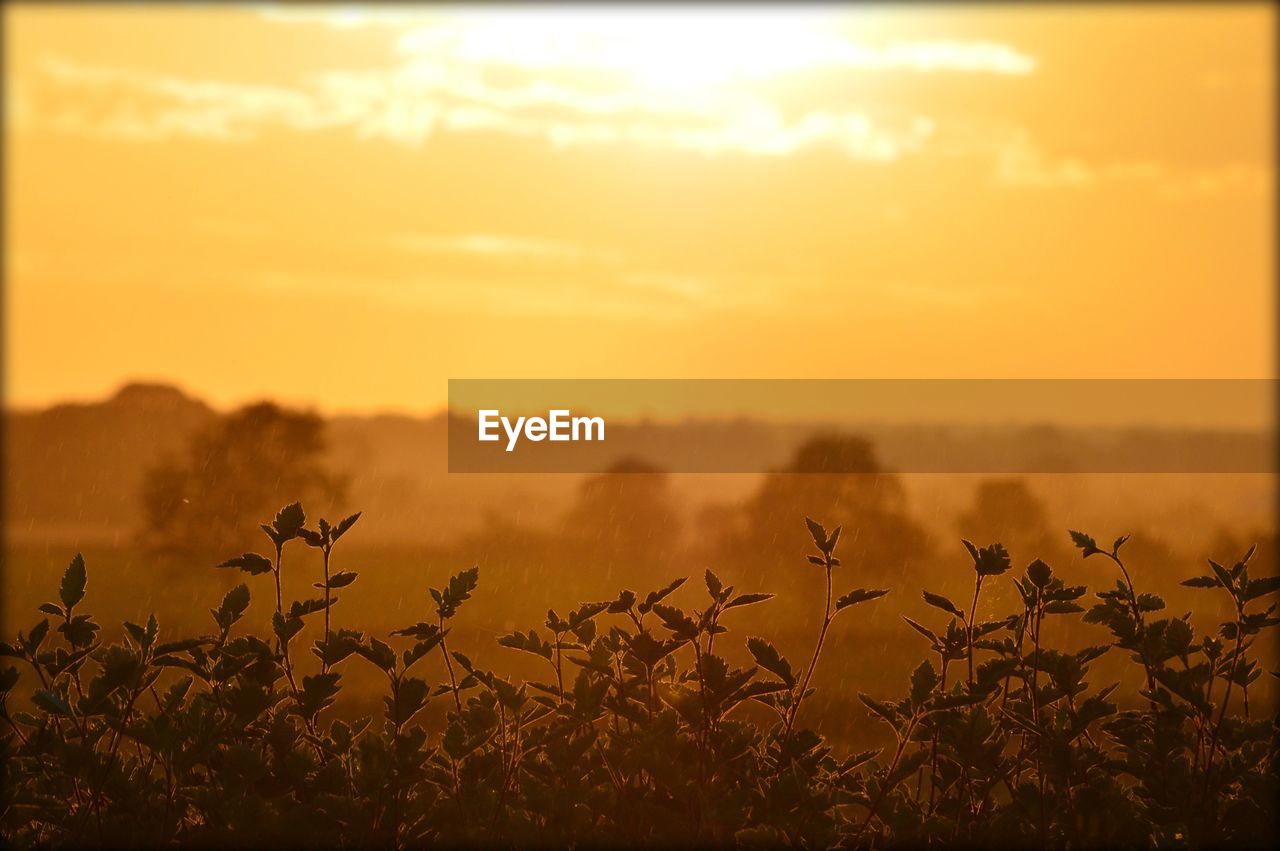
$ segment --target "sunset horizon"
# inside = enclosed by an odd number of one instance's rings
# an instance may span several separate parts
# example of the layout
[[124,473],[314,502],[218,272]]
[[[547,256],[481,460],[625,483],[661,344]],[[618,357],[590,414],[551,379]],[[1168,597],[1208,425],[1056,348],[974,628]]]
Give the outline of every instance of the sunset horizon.
[[[496,8],[126,9],[6,6],[6,403],[24,406],[105,395],[131,379],[173,382],[226,407],[263,395],[329,410],[431,411],[443,406],[447,377],[1047,378],[1274,377],[1271,125],[1262,106],[1271,101],[1272,8],[756,8],[729,18],[707,9],[583,8],[547,13]],[[220,38],[240,44],[234,63],[215,50]],[[1127,51],[1139,29],[1145,55],[1136,67]]]
[[0,847],[321,848],[1109,849],[1277,847],[1280,806],[1280,538],[1277,531],[1276,5],[1264,3],[822,4],[99,4],[5,3],[3,351],[0,396]]

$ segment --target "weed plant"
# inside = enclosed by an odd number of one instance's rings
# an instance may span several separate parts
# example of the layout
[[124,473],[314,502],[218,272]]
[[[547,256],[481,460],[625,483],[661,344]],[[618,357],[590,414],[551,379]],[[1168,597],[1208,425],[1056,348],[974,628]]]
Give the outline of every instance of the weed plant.
[[[923,657],[897,696],[859,694],[872,719],[893,731],[892,746],[839,755],[804,723],[834,619],[887,595],[886,589],[849,588],[836,553],[841,533],[806,519],[815,549],[806,560],[826,579],[821,624],[807,659],[795,666],[764,637],[744,639],[753,664],[736,668],[722,655],[737,608],[766,604],[772,594],[738,591],[707,570],[703,602],[685,609],[669,602],[686,580],[549,613],[541,627],[504,635],[497,644],[545,662],[546,681],[514,681],[447,646],[455,619],[475,617],[479,569],[463,570],[423,598],[422,619],[379,639],[334,616],[358,574],[330,569],[335,547],[360,516],[310,526],[296,502],[263,526],[269,554],[245,553],[218,566],[246,573],[274,603],[271,635],[250,635],[240,623],[251,602],[250,584],[237,584],[213,609],[207,635],[167,637],[156,620],[124,624],[123,641],[107,645],[84,605],[89,574],[80,555],[72,561],[40,621],[0,647],[19,667],[0,667],[2,781],[0,836],[11,845],[345,846],[643,844],[848,847],[934,844],[1079,847],[1257,844],[1275,839],[1277,744],[1276,719],[1250,716],[1249,689],[1262,672],[1252,650],[1261,633],[1280,622],[1268,600],[1280,578],[1249,576],[1249,556],[1182,583],[1230,598],[1233,616],[1206,635],[1187,616],[1163,616],[1163,600],[1136,587],[1122,556],[1123,536],[1106,549],[1085,533],[1070,533],[1082,556],[1113,562],[1117,582],[1086,609],[1087,588],[1070,584],[1039,559],[1016,575],[1004,546],[964,543],[973,561],[973,597],[967,609],[936,593],[922,592],[939,617],[928,624],[904,618],[904,636],[921,636]],[[350,665],[373,665],[385,678],[382,716],[348,721],[333,712]],[[315,598],[285,603],[280,579],[296,546],[317,547],[324,558]],[[1141,671],[1139,692],[1126,704],[1115,684],[1091,685],[1090,664],[1107,652],[1125,654]],[[1099,643],[1073,653],[1042,641],[1046,619],[1079,617],[1096,627]],[[980,596],[996,582],[1012,582],[1022,607],[996,620],[978,620]],[[419,716],[431,700],[448,704],[443,730],[428,732]],[[32,706],[9,705],[20,676],[35,677]],[[739,708],[762,703],[774,720],[762,727]],[[298,634],[314,618],[322,635],[305,651]]]

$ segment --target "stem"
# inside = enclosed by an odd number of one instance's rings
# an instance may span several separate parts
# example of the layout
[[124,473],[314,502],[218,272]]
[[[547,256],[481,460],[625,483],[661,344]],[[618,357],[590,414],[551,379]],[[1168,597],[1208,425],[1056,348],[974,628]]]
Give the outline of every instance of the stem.
[[461,707],[459,693],[444,635],[444,619],[442,616],[439,621],[439,630],[441,634],[440,648],[444,659],[449,677],[452,692],[455,702],[455,706],[459,714],[461,713]]
[[[293,673],[291,662],[288,641],[277,635],[277,645],[281,653],[285,674],[296,702],[300,703],[299,691]],[[273,571],[275,581],[276,599],[276,612],[283,617],[281,585],[281,574],[282,544],[276,544],[276,550],[275,563]]]
[[102,821],[101,810],[102,796],[106,782],[114,765],[123,736],[124,729],[127,724],[135,702],[142,689],[136,689],[130,695],[121,717],[120,728],[116,730],[109,748],[108,758],[101,777],[92,797],[92,806],[97,824],[100,840],[102,832]]
[[833,619],[832,609],[832,567],[829,556],[825,567],[826,579],[826,598],[823,621],[811,660],[799,689],[795,695],[787,719],[783,735],[784,740],[789,737],[801,703],[806,693],[820,655],[828,629]]
[[[928,811],[931,815],[934,809],[937,777],[937,763],[938,731],[935,724],[931,740],[930,773],[930,791]],[[939,694],[945,694],[949,663],[945,652],[940,652],[940,659],[941,675],[938,690]]]
[[[1131,611],[1137,626],[1139,640],[1145,631],[1145,623],[1137,602],[1135,588],[1129,575],[1122,561],[1117,555],[1103,552],[1105,556],[1114,562],[1121,571],[1128,594]],[[1155,681],[1145,654],[1140,645],[1138,653],[1143,665],[1149,691],[1154,690]],[[1153,708],[1155,705],[1154,699],[1152,700]]]
[[695,637],[693,644],[696,674],[698,679],[702,721],[702,729],[697,739],[699,755],[699,776],[700,786],[705,793],[706,749],[710,733],[710,714],[708,709],[704,675],[699,640]]
[[283,613],[282,606],[281,571],[282,544],[276,544],[276,548],[275,563],[273,571],[275,584],[276,602],[276,611],[281,614]]
[[555,660],[554,664],[557,681],[557,685],[559,696],[559,702],[562,706],[564,701],[564,691],[562,667],[561,652],[561,648],[562,634],[556,634],[554,649]]
[[968,621],[966,625],[967,629],[968,682],[971,686],[974,681],[973,654],[974,650],[973,637],[973,626],[976,614],[976,607],[978,602],[983,579],[983,575],[979,573],[976,578],[974,595]]
[[324,623],[324,654],[322,658],[322,673],[327,672],[331,630],[330,629],[331,592],[329,585],[330,579],[330,559],[331,545],[326,545],[323,550],[323,564],[325,592]]
[[885,775],[885,780],[871,806],[865,820],[860,827],[854,837],[854,842],[860,839],[871,821],[875,816],[879,806],[892,787],[888,781],[895,771],[919,717],[917,712],[912,717],[905,732],[899,738],[895,755]]
[[1036,728],[1036,769],[1038,792],[1040,841],[1043,846],[1046,837],[1045,808],[1045,781],[1042,762],[1042,746],[1040,706],[1038,692],[1038,668],[1043,610],[1041,603],[1041,590],[1037,587],[1036,594],[1034,623],[1033,632],[1033,657],[1031,695],[1033,718]]
[[1243,632],[1237,622],[1237,638],[1230,665],[1226,677],[1226,685],[1222,705],[1211,735],[1205,769],[1204,794],[1205,802],[1208,803],[1215,754],[1221,728],[1227,712],[1233,686],[1235,670],[1238,664],[1243,642]]

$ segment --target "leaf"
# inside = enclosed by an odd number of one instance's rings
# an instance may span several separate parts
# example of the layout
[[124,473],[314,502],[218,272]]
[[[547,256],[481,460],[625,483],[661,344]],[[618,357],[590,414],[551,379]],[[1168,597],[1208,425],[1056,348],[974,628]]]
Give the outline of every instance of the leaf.
[[1273,576],[1269,577],[1263,577],[1249,580],[1245,590],[1244,597],[1245,601],[1249,601],[1275,592],[1280,589],[1280,576]]
[[966,546],[974,560],[974,566],[978,576],[993,576],[1002,574],[1011,568],[1011,559],[1006,549],[1002,544],[996,543],[978,549],[974,556],[974,547],[970,542],[964,541]]
[[794,687],[796,679],[789,662],[781,656],[775,647],[765,639],[757,637],[748,638],[747,646],[757,665],[778,677],[790,687]]
[[[326,604],[323,597],[304,601],[295,601],[290,605],[289,616],[298,618],[317,613],[325,609]],[[334,598],[329,603],[336,603],[338,599]]]
[[858,696],[861,702],[876,715],[887,722],[896,729],[897,717],[893,709],[886,705],[863,693],[859,692]]
[[581,626],[588,623],[597,616],[605,611],[609,607],[609,602],[591,602],[581,604],[577,609],[571,612],[568,617],[568,622],[571,629],[576,629]]
[[404,651],[402,655],[404,671],[406,670],[440,644],[445,634],[437,634],[436,636],[418,642],[410,649]]
[[1136,600],[1139,611],[1146,612],[1152,612],[1161,610],[1165,608],[1165,604],[1162,598],[1157,595],[1149,593],[1142,593],[1137,596]]
[[435,624],[424,622],[419,622],[413,626],[398,630],[394,630],[390,634],[394,636],[405,636],[420,639],[427,639],[435,636],[440,633],[439,627]]
[[678,608],[661,604],[655,604],[653,610],[663,622],[663,626],[673,633],[673,637],[683,640],[692,640],[697,637],[699,633],[696,623]]
[[899,762],[897,767],[892,774],[885,778],[884,785],[888,788],[892,788],[904,779],[915,773],[930,757],[929,749],[921,749],[904,755]]
[[305,514],[300,502],[294,502],[280,509],[275,518],[273,526],[275,531],[280,538],[282,542],[296,537],[302,529],[305,523]]
[[745,605],[749,605],[766,601],[773,598],[775,595],[768,593],[755,593],[753,594],[745,594],[739,595],[724,605],[725,610]]
[[358,646],[355,651],[385,672],[389,672],[394,669],[396,660],[396,653],[389,645],[375,638],[371,638],[369,644]]
[[928,699],[939,680],[939,676],[928,659],[922,661],[913,672],[910,679],[911,684],[910,693],[910,698],[913,705],[919,707]]
[[49,627],[49,623],[47,619],[43,619],[31,628],[24,643],[28,656],[34,657],[39,648],[43,643],[48,633]]
[[77,553],[64,573],[60,588],[60,597],[68,613],[78,603],[83,599],[87,581],[87,573],[85,563],[82,555]]
[[132,622],[126,621],[123,625],[136,645],[142,646],[146,640],[146,633],[144,627]]
[[291,638],[303,629],[304,623],[300,617],[274,612],[272,618],[273,631],[281,640],[287,644]]
[[1167,623],[1164,632],[1164,640],[1169,649],[1181,657],[1186,654],[1193,638],[1193,629],[1186,621],[1174,618]]
[[59,626],[58,629],[74,647],[80,647],[88,645],[93,639],[94,634],[99,630],[99,626],[91,621],[90,615],[83,614],[74,616]]
[[1052,570],[1049,565],[1040,559],[1036,559],[1027,567],[1027,576],[1036,587],[1043,588],[1047,585],[1052,577]]
[[339,690],[338,682],[341,676],[337,671],[309,676],[303,676],[302,681],[302,689],[299,698],[299,712],[306,717],[312,717],[327,706],[333,703],[333,699]]
[[51,714],[66,717],[73,717],[73,713],[68,703],[61,697],[47,690],[41,689],[34,693],[31,699],[33,703]]
[[358,574],[354,572],[344,572],[338,572],[330,576],[328,586],[331,589],[341,588],[349,585],[357,579]]
[[839,611],[862,602],[873,600],[888,594],[890,589],[856,589],[842,596],[836,601],[835,610]]
[[548,642],[543,641],[534,630],[530,629],[527,634],[517,631],[511,634],[500,637],[497,642],[500,646],[533,654],[548,660],[552,658],[554,647]]
[[159,644],[155,648],[156,655],[161,655],[187,651],[202,646],[213,643],[213,639],[209,638],[192,638]]
[[237,568],[251,575],[258,575],[271,572],[273,568],[272,562],[268,559],[255,553],[245,553],[240,556],[229,559],[215,566],[219,568]]
[[723,585],[718,577],[710,569],[706,569],[704,576],[704,580],[709,594],[713,600],[719,600],[723,590]]
[[963,620],[964,616],[958,607],[946,597],[925,590],[922,592],[924,600],[930,605],[947,612]]
[[444,618],[452,617],[463,602],[470,598],[471,593],[478,586],[478,566],[474,566],[451,577],[447,586],[441,593],[432,588],[432,595],[438,604],[438,614]]
[[765,824],[740,829],[735,832],[733,837],[735,846],[745,849],[772,849],[782,847],[786,844],[783,836],[776,827]]
[[830,551],[827,541],[827,534],[825,528],[820,524],[806,516],[805,522],[817,549],[825,555],[829,555]]
[[1221,582],[1217,578],[1209,576],[1198,576],[1183,581],[1179,584],[1186,587],[1203,588],[1216,588],[1221,586]]
[[61,618],[65,617],[65,613],[63,609],[55,604],[51,603],[42,603],[38,608],[39,611],[53,616]]
[[394,725],[403,725],[413,718],[425,705],[429,696],[429,687],[425,681],[415,678],[406,678],[399,686],[394,698],[389,697],[383,699],[387,706],[387,717]]
[[1074,545],[1082,551],[1083,558],[1102,552],[1098,547],[1095,540],[1089,535],[1073,530],[1069,530],[1070,537]]
[[664,599],[684,584],[688,577],[681,577],[673,581],[663,588],[657,591],[650,592],[637,609],[641,614],[645,614],[652,610],[654,605]]
[[618,599],[610,604],[606,611],[612,614],[621,614],[626,612],[634,605],[636,598],[635,593],[629,590],[623,590],[619,595]]
[[228,591],[220,604],[219,611],[224,614],[230,616],[232,623],[241,617],[249,604],[250,600],[250,593],[246,584],[241,583]]
[[908,617],[902,616],[904,620],[914,629],[928,639],[935,645],[940,644],[938,636],[928,628]]
[[1212,559],[1207,559],[1208,562],[1214,574],[1219,580],[1222,586],[1225,588],[1234,596],[1236,593],[1234,578],[1231,573],[1222,566]]
[[333,530],[331,536],[331,541],[336,541],[358,521],[361,516],[362,512],[357,512],[341,520]]
[[325,546],[326,542],[325,536],[320,532],[304,528],[300,528],[297,534],[307,545],[317,548],[321,548]]
[[0,696],[7,694],[16,685],[20,678],[19,670],[11,665],[0,670]]

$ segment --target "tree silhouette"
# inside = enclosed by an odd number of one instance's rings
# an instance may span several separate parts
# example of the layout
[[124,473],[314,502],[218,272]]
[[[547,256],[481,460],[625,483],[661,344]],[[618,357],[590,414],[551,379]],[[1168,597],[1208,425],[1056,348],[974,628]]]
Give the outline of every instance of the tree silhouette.
[[223,417],[192,439],[185,456],[167,459],[148,472],[141,490],[145,524],[140,537],[145,545],[161,549],[202,551],[227,546],[229,541],[254,542],[244,531],[254,529],[252,521],[283,501],[282,495],[303,494],[309,499],[325,503],[342,499],[346,481],[330,472],[324,464],[324,422],[317,414],[287,410],[273,403],[257,403]]
[[590,555],[605,564],[650,561],[671,555],[680,540],[681,517],[673,503],[668,474],[644,460],[629,458],[620,460],[604,472],[587,478],[581,484],[576,501],[563,518],[563,536],[566,544],[578,555]]
[[1031,491],[1027,480],[1019,478],[984,479],[977,487],[971,506],[960,514],[957,523],[957,531],[969,540],[1002,541],[1016,558],[1030,558],[1031,554],[1040,554],[1046,559],[1061,555],[1062,547],[1057,545],[1057,539],[1052,533],[1045,503]]
[[869,575],[885,576],[899,572],[905,564],[927,552],[926,533],[907,513],[906,496],[898,476],[882,468],[869,441],[859,436],[843,434],[817,435],[799,446],[785,468],[766,475],[758,491],[734,514],[723,547],[743,563],[776,564],[804,548],[805,540],[788,519],[805,510],[831,518],[831,525],[843,526],[850,540],[843,558],[851,567],[868,570]]

